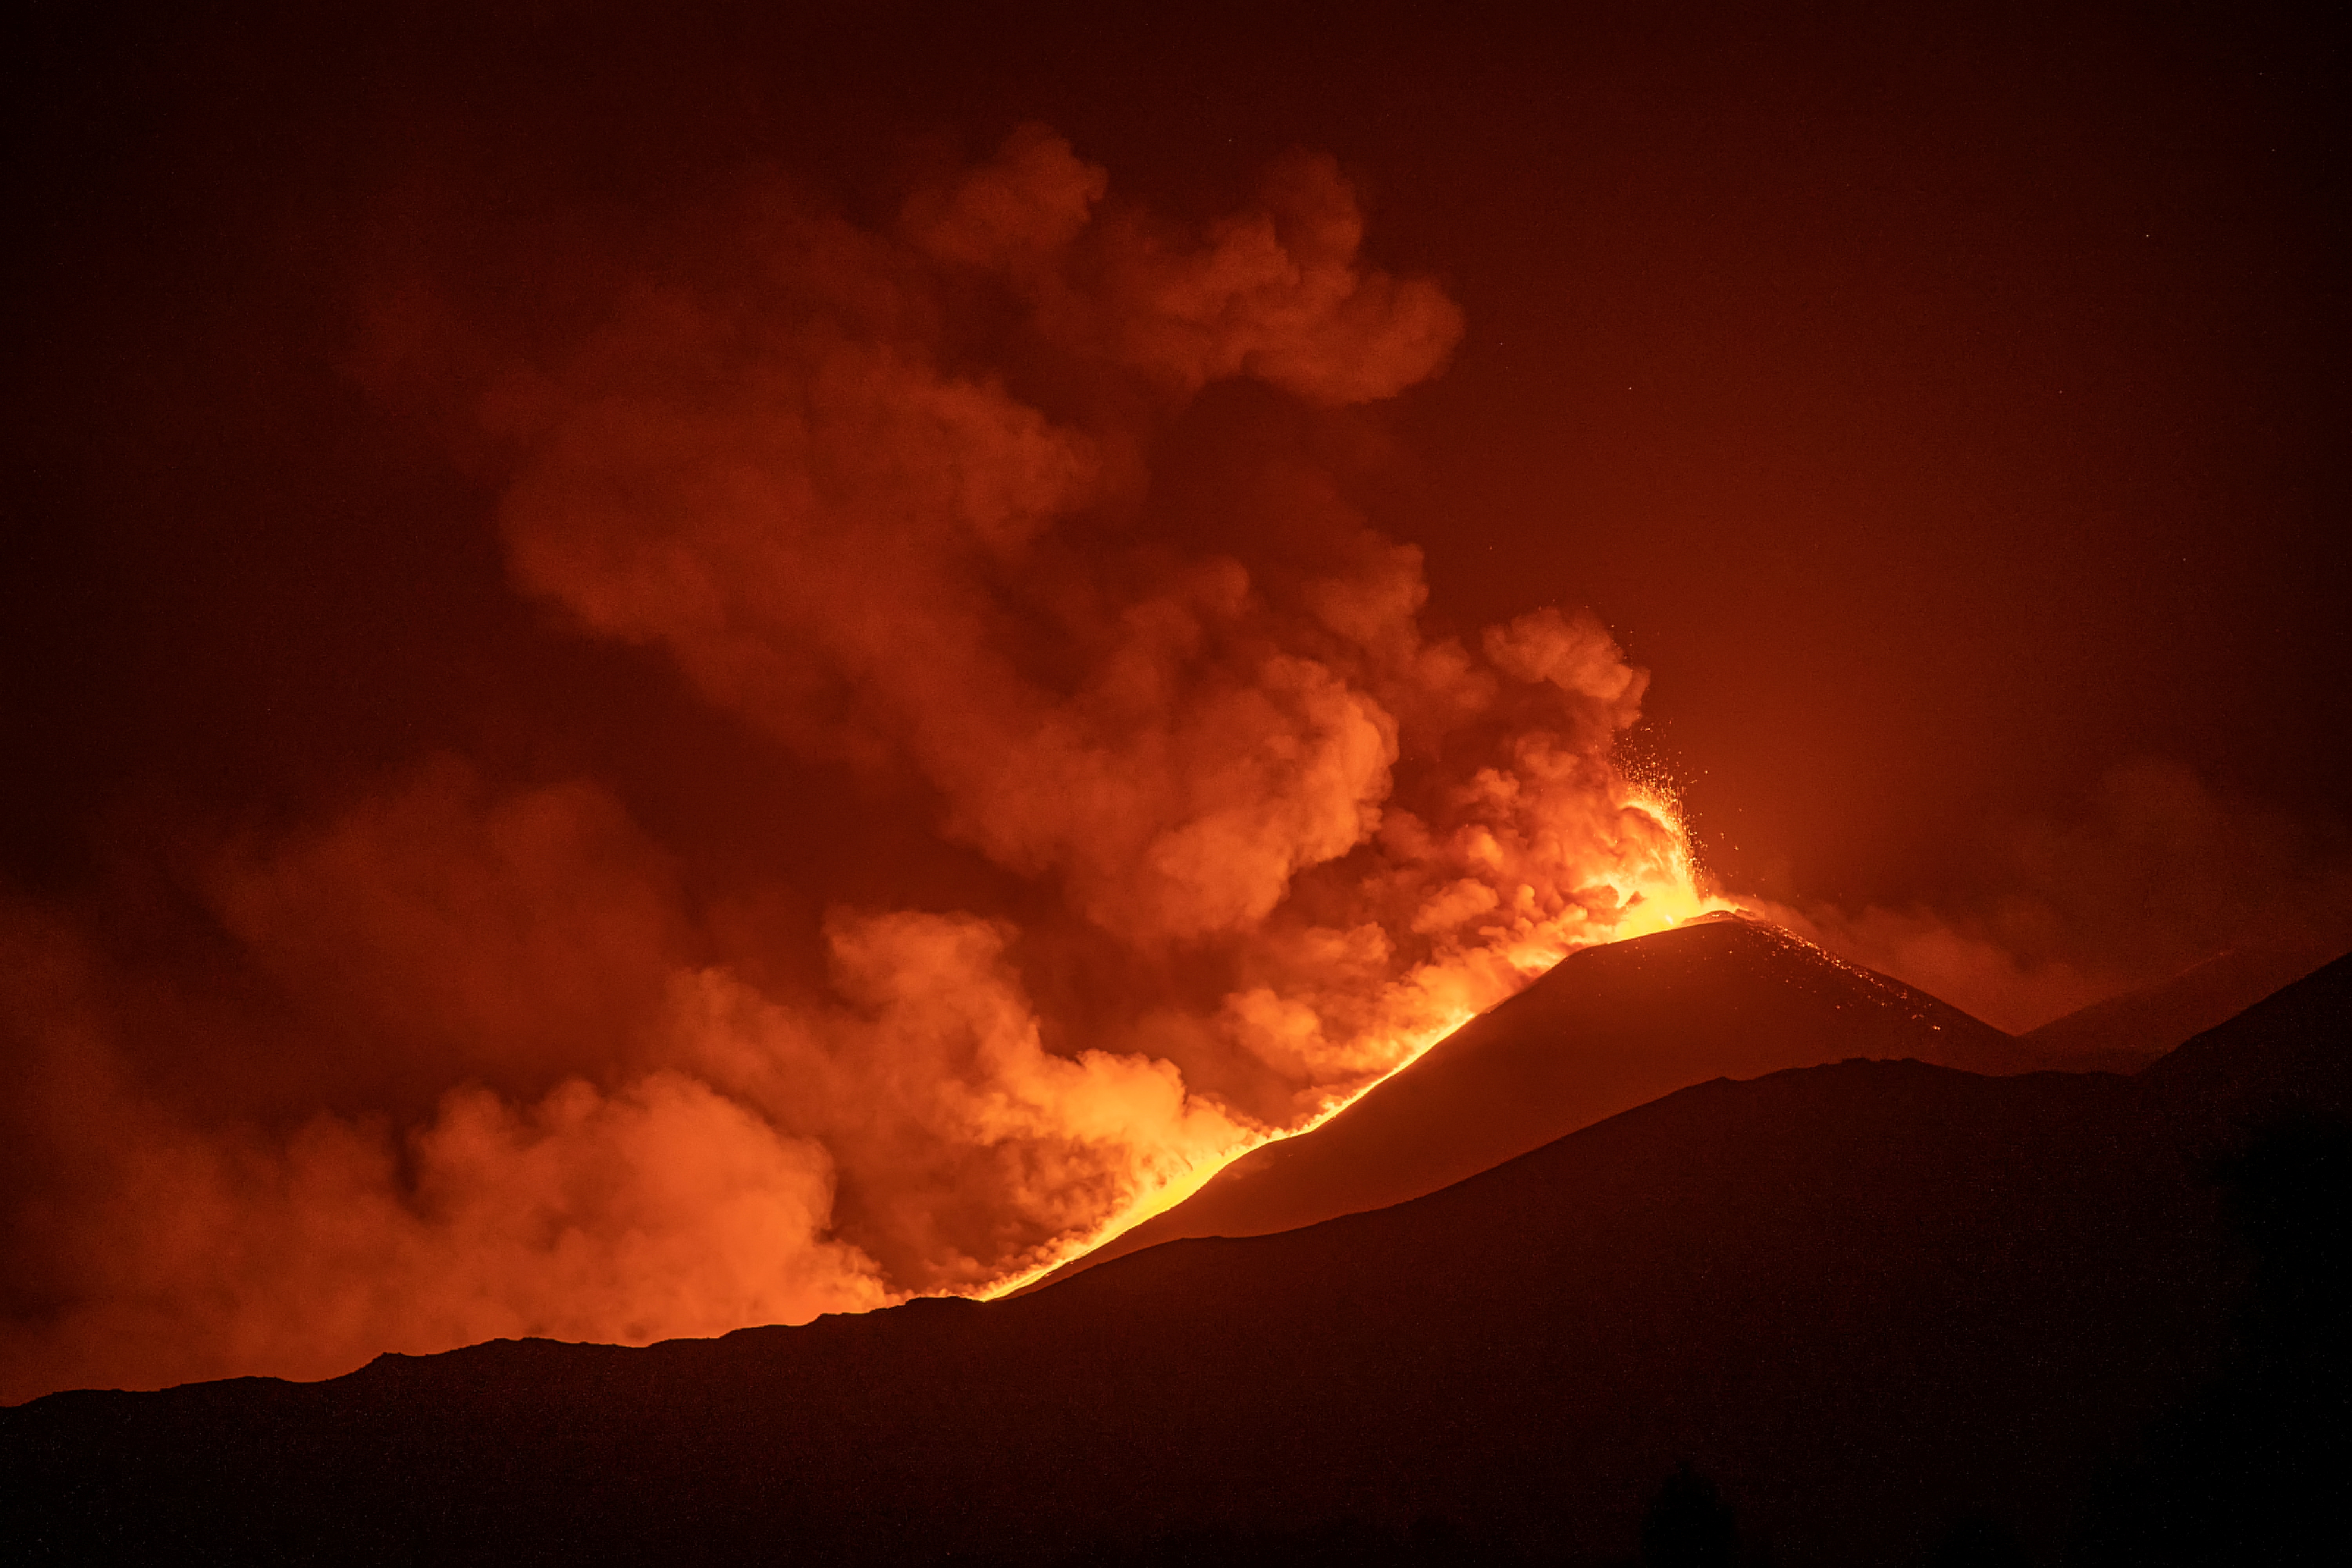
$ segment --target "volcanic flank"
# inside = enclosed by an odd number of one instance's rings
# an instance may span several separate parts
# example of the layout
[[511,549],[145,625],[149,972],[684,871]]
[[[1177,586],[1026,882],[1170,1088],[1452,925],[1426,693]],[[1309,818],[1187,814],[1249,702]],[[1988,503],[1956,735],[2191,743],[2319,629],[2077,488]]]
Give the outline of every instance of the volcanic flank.
[[[2291,1461],[2316,1436],[2341,1363],[2306,1353],[2341,1278],[2340,1194],[2352,960],[2341,960],[2129,1079],[2100,1073],[1986,1077],[1918,1061],[1850,1060],[1686,1088],[1410,1202],[1274,1236],[1167,1244],[1011,1302],[944,1301],[637,1350],[507,1341],[429,1358],[391,1357],[323,1384],[245,1380],[145,1394],[57,1394],[0,1416],[21,1551],[59,1561],[126,1553],[264,1560],[1003,1562],[1291,1559],[1338,1522],[1423,1561],[1587,1561],[1622,1553],[1658,1479],[1685,1458],[1724,1484],[1746,1536],[1784,1562],[1917,1562],[1956,1527],[2047,1555],[2072,1538],[2095,1561],[2179,1561],[2310,1510],[2294,1469],[2216,1453],[2211,1432],[2256,1432]],[[1783,1044],[1853,1008],[1853,1040],[1969,1030],[1956,1014],[1847,974],[1736,925],[1696,930],[1588,960],[1488,1020],[1460,1061],[1538,1054],[1513,1032],[1639,989],[1650,963],[1668,966],[1658,1027],[1742,1019],[1751,1038]],[[2267,1260],[2249,1275],[2213,1173],[2231,1177]],[[2302,1127],[2281,1153],[2230,1156],[2284,1116]],[[1385,1536],[1423,1517],[1453,1521],[1454,1531]]]
[[1843,962],[1771,925],[1728,914],[1706,917],[1672,931],[1574,952],[1526,991],[1481,1016],[1308,1133],[1264,1144],[1226,1167],[1192,1197],[1112,1238],[1047,1277],[1049,1281],[1158,1243],[1189,1237],[1262,1235],[1403,1202],[1470,1176],[1620,1111],[1708,1078],[1740,1078],[1855,1058],[1915,1058],[1977,1070],[2009,1071],[2029,1052],[2000,1032],[1902,983]]

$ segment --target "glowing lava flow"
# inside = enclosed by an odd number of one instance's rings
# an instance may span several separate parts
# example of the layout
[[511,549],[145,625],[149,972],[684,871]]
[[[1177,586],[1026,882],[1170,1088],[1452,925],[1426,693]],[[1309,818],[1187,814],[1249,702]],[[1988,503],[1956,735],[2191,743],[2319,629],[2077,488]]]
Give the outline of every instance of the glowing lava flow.
[[1349,1091],[1336,1095],[1297,1127],[1269,1130],[1243,1140],[1140,1194],[1081,1239],[1072,1242],[1046,1260],[971,1293],[976,1300],[992,1300],[1010,1295],[1191,1198],[1230,1164],[1258,1148],[1313,1131],[1412,1063],[1473,1019],[1526,986],[1576,950],[1656,933],[1703,915],[1740,909],[1734,900],[1701,891],[1685,824],[1671,795],[1657,788],[1643,788],[1625,802],[1664,829],[1672,848],[1638,868],[1619,868],[1595,880],[1615,893],[1619,901],[1606,935],[1593,936],[1589,915],[1580,908],[1565,910],[1517,940],[1455,955],[1454,962],[1433,961],[1419,976],[1424,991],[1450,991],[1459,999],[1432,1020],[1391,1037],[1394,1065]]

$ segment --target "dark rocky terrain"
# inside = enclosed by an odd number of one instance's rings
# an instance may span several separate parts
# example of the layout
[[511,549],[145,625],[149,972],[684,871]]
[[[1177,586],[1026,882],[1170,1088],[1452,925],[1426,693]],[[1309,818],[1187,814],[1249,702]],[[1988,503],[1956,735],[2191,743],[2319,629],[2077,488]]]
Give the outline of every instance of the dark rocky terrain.
[[2137,1078],[2053,1072],[1992,1079],[1916,1060],[1853,1060],[1686,1088],[1404,1204],[1261,1237],[1174,1241],[1007,1302],[940,1302],[636,1350],[524,1341],[376,1363],[316,1385],[244,1379],[150,1394],[68,1393],[0,1413],[14,1561],[1609,1562],[1633,1558],[1679,1463],[1720,1493],[1747,1560],[1790,1563],[2228,1561],[2298,1561],[2289,1542],[2343,1527],[2343,1211],[2352,960],[2344,960],[2189,1043]]

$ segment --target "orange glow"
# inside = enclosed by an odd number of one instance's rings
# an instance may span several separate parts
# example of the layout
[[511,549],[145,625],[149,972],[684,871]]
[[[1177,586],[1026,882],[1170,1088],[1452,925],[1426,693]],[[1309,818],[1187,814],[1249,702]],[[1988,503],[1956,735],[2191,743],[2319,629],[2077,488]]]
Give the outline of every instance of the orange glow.
[[[58,1318],[0,1346],[6,1388],[255,1372],[322,1375],[386,1349],[425,1351],[505,1333],[641,1342],[944,1294],[996,1295],[1173,1204],[1249,1148],[1311,1128],[1577,948],[1654,931],[1710,909],[1673,801],[1616,762],[1648,680],[1591,612],[1544,605],[1464,637],[1426,624],[1421,552],[1379,533],[1322,474],[1235,456],[1237,491],[1193,526],[1149,537],[1151,455],[1209,384],[1237,380],[1325,414],[1383,399],[1441,372],[1463,321],[1437,286],[1370,265],[1355,195],[1328,158],[1284,159],[1253,206],[1189,231],[1112,198],[1107,174],[1034,128],[982,167],[913,196],[883,233],[761,202],[729,221],[715,277],[684,260],[617,287],[602,318],[493,376],[470,406],[510,456],[500,521],[513,583],[593,635],[651,649],[705,709],[803,766],[844,769],[898,811],[888,835],[995,878],[980,894],[824,893],[804,923],[763,912],[808,895],[790,885],[697,893],[630,804],[589,778],[500,790],[446,756],[401,773],[324,819],[204,850],[202,901],[279,1009],[238,1025],[271,1038],[295,1117],[219,1127],[156,1104],[132,1065],[145,1044],[210,1026],[193,1005],[127,1018],[76,937],[34,921],[11,932],[11,973],[81,973],[16,999],[37,1058],[26,1098],[85,1183]],[[947,323],[978,299],[1017,340],[1004,373],[974,363]],[[813,973],[775,960],[814,932]]]
[[[872,5],[306,8],[302,26],[169,26],[135,48],[100,6],[52,6],[25,107],[15,512],[40,521],[0,580],[10,759],[0,841],[0,1397],[248,1373],[312,1376],[504,1335],[633,1342],[1003,1290],[1102,1243],[1123,1248],[1251,1208],[1256,1176],[1382,1145],[1385,1090],[1440,1130],[1507,1124],[1420,1095],[1476,1053],[1432,1044],[1554,969],[1655,972],[1630,939],[1736,906],[1997,1026],[2083,1044],[2192,966],[2352,946],[2352,639],[2343,637],[2337,204],[2315,197],[2333,79],[2251,68],[2293,36],[2106,28],[1737,26],[1712,39],[1635,7],[1414,8],[1390,19],[1192,7],[1145,30],[1113,5],[905,26]],[[1639,1006],[1622,1048],[1529,1046],[1547,1088],[1479,1103],[1600,1115],[1807,1045],[1698,1049]],[[1330,1183],[1393,1197],[1407,1166],[1368,1152]]]
[[1428,1008],[1400,1019],[1392,1035],[1370,1046],[1392,1063],[1378,1075],[1330,1098],[1323,1107],[1293,1127],[1268,1130],[1243,1140],[1144,1189],[1096,1228],[1031,1267],[970,1294],[986,1300],[1006,1296],[1190,1198],[1224,1168],[1255,1148],[1311,1131],[1418,1058],[1475,1016],[1499,1003],[1579,948],[1652,934],[1703,914],[1743,908],[1745,903],[1702,891],[1683,821],[1671,798],[1660,790],[1636,788],[1627,792],[1624,807],[1647,818],[1659,836],[1594,878],[1618,898],[1613,920],[1582,906],[1556,910],[1547,917],[1480,929],[1490,945],[1433,961],[1409,977],[1408,994],[1433,999]]

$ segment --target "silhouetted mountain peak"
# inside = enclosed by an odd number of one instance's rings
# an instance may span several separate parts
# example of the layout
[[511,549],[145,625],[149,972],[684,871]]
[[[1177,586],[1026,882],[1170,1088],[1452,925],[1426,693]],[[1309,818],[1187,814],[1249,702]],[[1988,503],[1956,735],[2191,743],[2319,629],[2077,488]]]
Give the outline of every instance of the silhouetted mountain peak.
[[2158,983],[2102,1000],[2018,1037],[2018,1048],[2036,1054],[2045,1065],[2082,1070],[2136,1071],[2200,1033],[2227,1021],[2325,966],[2352,945],[2352,921],[2339,920],[2314,929],[2299,929],[2257,936]]
[[2006,1047],[2008,1037],[1937,999],[1844,960],[1774,925],[1728,914],[1572,953],[1518,994],[1474,1020],[1312,1132],[1264,1145],[1226,1168],[1189,1200],[1116,1237],[1047,1279],[1051,1280],[1176,1237],[1261,1235],[1388,1205],[1433,1191],[1612,1115],[1696,1082],[1857,1058],[1916,1058],[1970,1068]]
[[[1829,1048],[1852,1060],[1708,1079],[1412,1199],[1279,1234],[1184,1240],[1094,1269],[1063,1287],[987,1305],[929,1301],[640,1349],[501,1341],[436,1357],[383,1356],[359,1373],[315,1385],[252,1378],[155,1394],[55,1395],[0,1415],[0,1468],[16,1483],[9,1541],[32,1560],[732,1562],[753,1558],[880,1563],[1313,1561],[1302,1544],[1439,1542],[1453,1557],[1399,1561],[1621,1561],[1664,1510],[1776,1558],[1829,1564],[1920,1562],[1942,1542],[1988,1540],[2053,1562],[2092,1516],[2088,1561],[2229,1561],[2249,1521],[2304,1521],[2332,1477],[2341,1364],[2340,1125],[2250,1187],[2257,1217],[2284,1238],[2252,1271],[2222,1197],[2180,1151],[2280,1117],[2341,1117],[2352,960],[2325,970],[2129,1079],[2111,1074],[1987,1076],[1841,1047],[1939,1032],[1941,1015],[1800,944],[1726,921],[1590,953],[1460,1038],[1431,1095],[1508,1081],[1529,1059],[1578,1058],[1557,1031],[1631,1030],[1629,1048],[1675,1017],[1765,1034],[1846,1029]],[[2308,1238],[2336,1237],[2335,1264],[2315,1268]]]
[[2206,1153],[2229,1146],[2264,1126],[2284,1124],[2352,1121],[2352,954],[2347,954],[2187,1042],[2139,1072],[2137,1080],[2158,1098],[2195,1148]]

